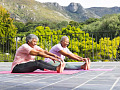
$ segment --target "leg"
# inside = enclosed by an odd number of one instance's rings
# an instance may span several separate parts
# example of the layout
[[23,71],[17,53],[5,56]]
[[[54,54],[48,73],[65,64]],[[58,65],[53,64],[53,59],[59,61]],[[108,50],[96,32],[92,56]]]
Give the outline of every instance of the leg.
[[81,69],[81,65],[75,65],[70,63],[66,63],[65,68],[65,70],[80,70]]
[[37,65],[37,68],[42,70],[47,69],[56,71],[57,69],[56,70],[57,66],[54,66],[50,64],[45,62],[42,60],[37,60],[35,61]]
[[75,65],[68,63],[66,64],[65,69],[66,70],[77,70],[81,69],[88,70],[90,69],[90,63],[91,63],[89,58],[88,57],[84,65]]
[[47,63],[42,60],[36,60],[38,61],[29,62],[16,65],[13,70],[12,73],[23,73],[32,72],[38,69],[44,70],[45,69],[53,70],[58,72],[60,72],[58,73],[63,72],[64,66],[64,64],[60,64],[59,66],[53,66]]
[[33,62],[29,62],[25,63],[17,64],[14,68],[12,72],[13,73],[23,73],[32,72],[36,70],[37,69],[36,64],[34,61]]
[[[68,63],[66,63],[65,66],[65,68],[63,69],[68,70],[77,70],[81,69],[81,65],[75,65]],[[61,62],[55,61],[55,63],[52,61],[51,61],[49,62],[48,63],[54,66],[58,66],[60,63]]]
[[55,60],[55,64],[53,61],[48,61],[50,62],[46,62],[54,66],[59,66],[60,64],[60,62],[56,61]]
[[64,63],[60,63],[59,66],[54,66],[48,63],[43,61],[44,60],[37,60],[36,62],[39,69],[43,70],[46,69],[57,71],[59,73],[63,72],[65,64]]

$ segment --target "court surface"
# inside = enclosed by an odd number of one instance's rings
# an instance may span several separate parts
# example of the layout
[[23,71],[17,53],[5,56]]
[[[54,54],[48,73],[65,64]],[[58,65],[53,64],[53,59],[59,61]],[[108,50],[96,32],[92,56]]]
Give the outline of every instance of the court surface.
[[[68,75],[64,74],[0,74],[0,90],[120,90],[120,62],[92,62],[91,65],[91,69],[98,69],[100,70],[86,71],[81,71],[77,73]],[[0,71],[10,71],[11,67],[11,63],[9,62],[0,62]],[[75,64],[84,64],[80,62],[78,63],[72,63]]]

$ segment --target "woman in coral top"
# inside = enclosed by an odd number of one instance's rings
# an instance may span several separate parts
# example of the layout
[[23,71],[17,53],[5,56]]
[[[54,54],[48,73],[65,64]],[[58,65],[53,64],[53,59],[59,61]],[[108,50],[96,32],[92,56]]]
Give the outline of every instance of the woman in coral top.
[[[58,56],[45,50],[44,50],[38,46],[36,44],[38,40],[38,37],[37,36],[33,34],[29,34],[26,38],[26,43],[19,47],[16,52],[14,60],[12,64],[12,73],[23,73],[32,72],[36,70],[37,69],[43,70],[46,69],[57,71],[59,73],[63,72],[64,67],[65,65],[62,59]],[[42,60],[35,60],[35,56],[38,56],[46,58],[50,58],[51,60],[60,62],[60,64],[58,66],[54,66],[45,62]]]

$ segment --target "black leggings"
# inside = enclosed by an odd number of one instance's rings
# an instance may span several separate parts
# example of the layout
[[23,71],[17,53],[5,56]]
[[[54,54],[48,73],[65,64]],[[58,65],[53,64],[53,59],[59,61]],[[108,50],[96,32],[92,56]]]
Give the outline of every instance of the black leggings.
[[18,64],[13,68],[12,73],[23,73],[32,72],[38,69],[42,70],[47,69],[56,71],[56,69],[57,67],[45,62],[42,60],[38,60],[30,62],[19,64]]

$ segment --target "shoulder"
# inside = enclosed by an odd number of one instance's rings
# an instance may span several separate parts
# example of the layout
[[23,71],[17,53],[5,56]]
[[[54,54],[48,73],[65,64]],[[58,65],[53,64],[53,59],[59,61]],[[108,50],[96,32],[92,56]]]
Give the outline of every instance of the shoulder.
[[19,49],[22,50],[26,50],[31,49],[29,50],[34,49],[27,44],[24,44],[20,46]]
[[30,47],[29,45],[25,43],[25,45],[24,43],[21,47],[25,48]]
[[38,50],[42,49],[42,48],[36,45],[35,44],[34,49]]
[[64,49],[62,48],[61,44],[56,44],[56,45],[52,47],[50,51],[57,51],[57,52]]
[[26,43],[24,44],[20,45],[24,47],[25,46],[30,46]]
[[52,47],[53,48],[62,48],[61,44],[57,44]]
[[22,45],[17,49],[17,53],[22,53],[20,52],[24,53],[28,53],[34,48],[31,48],[28,44],[24,44]]
[[54,45],[57,47],[62,47],[60,43],[58,44]]

